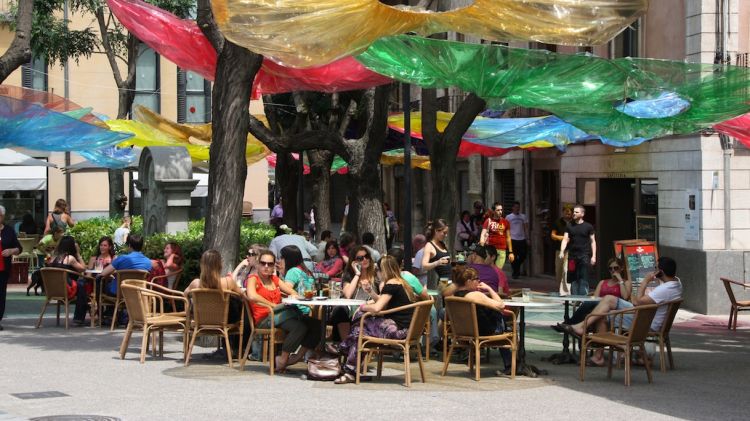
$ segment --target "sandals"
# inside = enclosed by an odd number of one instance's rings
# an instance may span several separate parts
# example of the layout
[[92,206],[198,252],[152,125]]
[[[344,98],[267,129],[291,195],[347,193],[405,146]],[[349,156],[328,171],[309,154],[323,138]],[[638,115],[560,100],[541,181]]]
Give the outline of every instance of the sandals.
[[590,358],[589,357],[586,361],[586,366],[589,367],[603,367],[607,366],[606,361],[605,361],[600,364],[598,364],[595,362]]
[[574,329],[572,325],[562,323],[558,325],[561,327],[564,332],[575,337],[580,338],[581,338],[581,335],[577,333]]
[[341,384],[354,383],[356,379],[354,375],[347,373],[346,373],[334,380],[334,384]]

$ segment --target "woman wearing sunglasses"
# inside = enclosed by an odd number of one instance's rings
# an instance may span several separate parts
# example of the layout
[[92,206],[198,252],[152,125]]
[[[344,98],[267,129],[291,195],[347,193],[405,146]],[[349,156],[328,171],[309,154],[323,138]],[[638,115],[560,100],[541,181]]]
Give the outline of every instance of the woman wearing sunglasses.
[[[632,292],[632,282],[623,278],[623,266],[617,258],[610,258],[607,264],[611,278],[603,280],[599,282],[593,295],[600,298],[608,295],[612,295],[625,300],[629,300]],[[598,303],[596,302],[585,302],[580,305],[569,320],[568,324],[576,324],[582,322],[587,315],[591,313]],[[550,326],[557,331],[563,333],[564,331],[560,323]],[[603,361],[600,363],[595,361],[591,363],[597,366],[604,365]]]
[[247,280],[249,276],[258,272],[257,264],[258,260],[258,256],[262,246],[258,244],[254,244],[249,247],[245,258],[239,263],[232,273],[232,276],[241,288],[246,288]]

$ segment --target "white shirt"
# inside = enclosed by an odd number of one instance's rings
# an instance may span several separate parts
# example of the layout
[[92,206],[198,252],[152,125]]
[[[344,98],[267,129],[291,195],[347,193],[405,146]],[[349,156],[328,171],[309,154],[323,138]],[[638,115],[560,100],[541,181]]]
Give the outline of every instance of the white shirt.
[[422,261],[424,254],[425,247],[421,248],[415,255],[412,267],[417,270],[417,278],[419,279],[423,286],[427,284],[428,276],[427,272],[422,271]]
[[121,246],[125,244],[126,238],[129,235],[130,229],[124,227],[120,227],[115,230],[113,241],[116,245]]
[[[671,281],[665,282],[652,290],[648,295],[656,304],[661,304],[665,302],[676,300],[682,297],[682,285],[679,278],[675,277],[676,281]],[[657,311],[651,324],[651,330],[656,331],[660,329],[667,314],[668,306],[660,306]]]
[[301,251],[303,259],[305,259],[305,266],[311,271],[313,271],[313,266],[311,256],[317,254],[319,248],[305,240],[305,238],[299,235],[291,234],[283,234],[285,235],[278,236],[273,239],[269,245],[269,250],[272,251],[277,258],[280,258],[280,250],[286,246],[291,245],[297,246]]
[[528,222],[526,215],[522,213],[516,214],[512,213],[504,218],[510,223],[510,230],[511,240],[526,240],[525,226]]

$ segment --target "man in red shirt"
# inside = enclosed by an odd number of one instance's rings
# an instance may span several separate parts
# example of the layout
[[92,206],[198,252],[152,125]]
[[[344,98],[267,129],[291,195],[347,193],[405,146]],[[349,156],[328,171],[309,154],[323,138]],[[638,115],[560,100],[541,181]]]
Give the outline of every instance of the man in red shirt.
[[497,251],[497,258],[495,262],[496,266],[501,270],[505,263],[507,249],[508,260],[512,263],[514,259],[511,236],[510,235],[510,225],[507,220],[503,217],[503,206],[498,202],[494,202],[492,209],[493,211],[489,218],[486,219],[482,225],[479,244],[483,246],[487,244],[494,247]]

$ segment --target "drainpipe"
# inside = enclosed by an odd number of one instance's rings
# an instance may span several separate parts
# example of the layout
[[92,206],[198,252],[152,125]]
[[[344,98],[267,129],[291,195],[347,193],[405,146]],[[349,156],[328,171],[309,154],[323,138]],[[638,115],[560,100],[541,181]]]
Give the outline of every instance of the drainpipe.
[[[68,204],[68,210],[72,209],[71,202],[71,176],[69,171],[65,171],[65,179],[66,201]],[[67,60],[63,63],[64,79],[64,98],[69,101],[69,69],[68,62]],[[65,0],[64,3],[63,15],[66,26],[68,25],[68,17],[69,1]],[[65,167],[69,167],[71,164],[71,155],[69,151],[65,153]]]
[[724,234],[725,250],[729,250],[732,248],[731,215],[731,159],[733,151],[734,139],[724,134],[719,134],[723,155],[724,189]]

